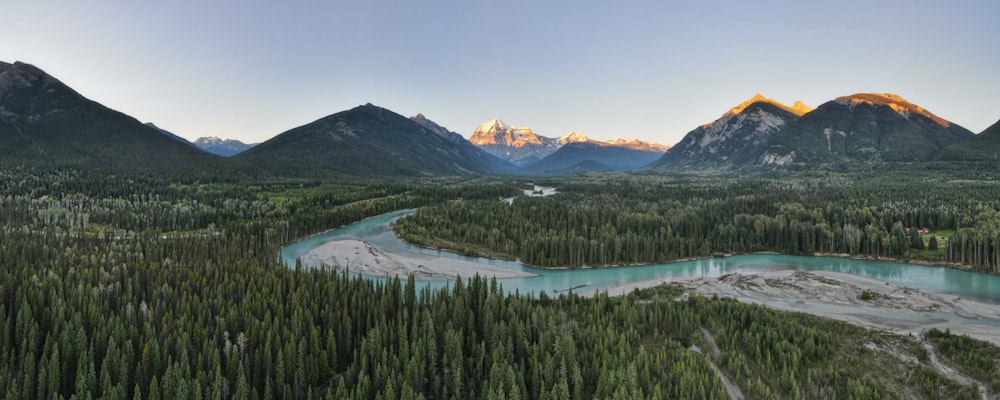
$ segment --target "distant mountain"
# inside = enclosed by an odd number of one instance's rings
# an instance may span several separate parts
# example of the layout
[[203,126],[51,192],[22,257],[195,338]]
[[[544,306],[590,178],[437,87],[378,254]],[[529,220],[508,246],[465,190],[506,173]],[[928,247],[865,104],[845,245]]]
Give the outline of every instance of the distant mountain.
[[390,176],[409,177],[482,174],[491,172],[489,164],[463,146],[457,145],[451,140],[417,122],[383,108],[369,104],[331,115],[288,131],[231,158],[253,166],[263,173],[280,176],[319,177],[350,176],[361,177]]
[[530,128],[511,126],[498,119],[494,119],[478,126],[468,141],[493,155],[516,165],[521,166],[537,161],[556,151],[562,144],[559,139],[550,138],[536,135]]
[[240,153],[256,145],[257,144],[248,144],[238,140],[221,138],[212,136],[213,137],[201,137],[195,140],[193,144],[204,151],[224,157],[230,157]]
[[201,137],[192,142],[169,131],[161,128],[150,122],[144,125],[155,129],[159,132],[178,141],[198,149],[202,151],[224,157],[230,157],[246,150],[256,145],[256,143],[252,144],[246,144],[241,141],[232,139],[225,139],[213,136],[207,137]]
[[668,151],[671,147],[671,146],[634,139],[627,139],[619,138],[603,142],[609,145],[629,148],[635,150],[664,153]]
[[665,169],[692,168],[696,169],[715,168],[729,168],[747,163],[756,159],[770,142],[773,135],[812,109],[801,102],[797,102],[791,107],[758,94],[750,99],[731,109],[714,122],[703,125],[691,131],[679,142],[668,151],[651,167]]
[[117,172],[192,174],[221,168],[221,161],[216,157],[202,152],[141,123],[133,118],[87,99],[58,80],[32,65],[19,62],[12,64],[0,62],[0,165],[23,166],[34,168],[77,168]]
[[763,165],[788,165],[815,166],[829,164],[840,164],[925,161],[933,159],[942,148],[971,138],[973,134],[966,129],[937,116],[897,95],[889,94],[865,93],[841,97],[820,106],[773,135],[770,142],[756,162]]
[[564,135],[559,138],[559,144],[564,145],[570,143],[583,143],[591,141],[587,135],[573,131]]
[[968,140],[947,146],[940,152],[938,159],[946,161],[1000,161],[1000,120],[982,132]]
[[410,117],[411,120],[444,138],[461,148],[494,171],[508,171],[516,167],[511,163],[505,160],[495,156],[484,150],[474,145],[461,135],[446,128],[425,117],[421,112],[415,116]]
[[[498,119],[494,119],[478,126],[469,140],[474,145],[501,159],[508,161],[520,167],[519,171],[527,173],[535,173],[533,165],[555,154],[559,150],[569,144],[584,143],[594,144],[597,146],[584,146],[580,148],[572,148],[555,158],[543,164],[561,171],[568,165],[583,161],[587,158],[576,159],[572,157],[594,157],[613,160],[621,155],[623,149],[630,149],[638,152],[643,160],[649,157],[647,153],[657,153],[657,157],[671,147],[638,140],[617,139],[605,142],[590,139],[587,135],[577,132],[570,132],[558,138],[551,138],[535,134],[530,128],[509,125]],[[587,164],[593,167],[598,166],[602,169],[621,170],[632,170],[634,162],[613,161],[607,165],[598,160],[596,164]]]
[[522,167],[519,171],[532,174],[560,174],[577,173],[583,170],[604,170],[631,171],[639,169],[657,160],[664,154],[660,151],[638,150],[627,145],[615,145],[607,143],[594,141],[572,142],[563,145],[560,149],[539,161]]

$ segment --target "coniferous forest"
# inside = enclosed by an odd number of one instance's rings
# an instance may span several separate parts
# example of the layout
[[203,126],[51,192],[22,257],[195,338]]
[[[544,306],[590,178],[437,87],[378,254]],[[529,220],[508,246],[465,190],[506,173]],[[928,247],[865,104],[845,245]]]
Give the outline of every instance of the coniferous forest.
[[890,177],[817,177],[797,179],[712,180],[632,176],[557,184],[564,193],[551,197],[523,197],[509,204],[492,199],[430,205],[398,223],[397,232],[409,242],[467,253],[515,259],[541,267],[571,267],[644,264],[696,257],[769,251],[790,254],[835,254],[955,265],[987,273],[1000,274],[1000,189],[994,181],[944,181],[927,184],[927,177],[902,174]]
[[[4,169],[0,175],[0,395],[8,399],[552,399],[728,398],[734,389],[747,398],[889,399],[894,398],[979,398],[980,390],[936,373],[925,345],[932,346],[943,362],[1000,393],[1000,348],[949,332],[931,331],[922,337],[899,336],[817,317],[684,293],[679,287],[663,286],[618,297],[508,293],[497,280],[471,276],[434,291],[412,279],[376,280],[279,264],[279,248],[311,234],[397,209],[418,208],[417,213],[400,221],[397,231],[412,242],[495,256],[516,257],[541,266],[628,264],[735,252],[837,253],[955,263],[994,274],[998,267],[998,191],[993,182],[946,180],[930,187],[906,176],[878,182],[855,176],[743,181],[717,179],[603,176],[560,180],[558,195],[542,198],[518,197],[509,205],[496,199],[518,194],[523,183],[503,179],[335,183],[305,180],[252,182],[103,175],[67,170],[43,173]],[[927,239],[905,228],[930,228]]]

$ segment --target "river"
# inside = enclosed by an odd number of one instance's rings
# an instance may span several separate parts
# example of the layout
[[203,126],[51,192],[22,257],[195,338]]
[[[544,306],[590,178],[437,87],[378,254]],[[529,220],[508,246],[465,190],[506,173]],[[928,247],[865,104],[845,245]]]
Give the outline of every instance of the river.
[[[516,262],[464,256],[448,252],[422,248],[405,243],[393,234],[391,226],[396,219],[414,212],[414,210],[401,210],[374,217],[311,237],[282,248],[281,256],[286,265],[294,265],[296,258],[316,247],[333,240],[354,239],[367,241],[371,246],[381,252],[405,257],[409,254],[430,255],[514,269],[531,273],[536,276],[499,279],[505,290],[538,293],[543,291],[552,294],[573,288],[575,293],[586,294],[659,278],[682,277],[718,277],[729,273],[750,274],[787,270],[810,271],[832,271],[868,277],[895,285],[904,286],[928,292],[953,295],[993,304],[1000,304],[1000,276],[996,276],[949,268],[900,263],[829,257],[797,256],[769,254],[754,254],[637,266],[577,269],[538,269]],[[429,284],[436,287],[446,284],[446,280],[429,280]]]

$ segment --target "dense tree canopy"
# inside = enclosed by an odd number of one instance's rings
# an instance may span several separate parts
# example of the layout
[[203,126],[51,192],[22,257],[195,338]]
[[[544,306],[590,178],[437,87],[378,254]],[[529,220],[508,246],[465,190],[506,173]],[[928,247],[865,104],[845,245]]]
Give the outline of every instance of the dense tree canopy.
[[[545,267],[622,265],[658,262],[722,254],[773,251],[790,254],[830,253],[960,264],[983,272],[1000,273],[1000,188],[992,182],[942,182],[927,186],[915,178],[830,181],[814,179],[766,179],[750,181],[689,180],[643,177],[622,177],[614,180],[580,181],[562,185],[560,194],[550,197],[518,198],[511,204],[488,200],[431,205],[400,221],[396,230],[404,239],[419,244],[447,248],[466,253],[519,259],[529,264]],[[934,236],[932,249],[926,249],[932,235],[944,238],[947,249]],[[926,228],[933,231],[925,237],[917,232]]]
[[[378,280],[289,267],[276,262],[280,247],[306,235],[399,208],[488,210],[516,191],[508,182],[413,182],[414,183],[332,184],[311,181],[236,183],[88,175],[70,170],[45,175],[0,170],[0,394],[7,399],[482,399],[617,398],[727,398],[722,378],[732,381],[748,398],[975,398],[976,392],[930,370],[921,346],[915,340],[804,315],[685,294],[679,301],[677,288],[663,287],[614,298],[504,292],[501,282],[474,277],[434,291],[411,280]],[[705,226],[696,222],[697,196],[675,196],[670,191],[637,191],[633,198],[589,192],[590,182],[564,189],[576,214],[547,203],[549,199],[516,199],[510,211],[538,207],[539,214],[574,215],[573,224],[636,226],[634,234],[654,230],[656,222],[697,233]],[[995,347],[972,339],[934,336],[949,360],[987,376],[1000,358]],[[752,201],[753,187],[734,186],[732,199],[720,197],[707,211],[738,203],[750,215],[810,215],[815,207]],[[903,215],[931,226],[977,229],[980,213],[961,214],[969,202],[956,204],[959,212],[872,211],[871,225],[880,224],[878,215]],[[621,199],[620,220],[613,220],[596,206]],[[902,358],[870,350],[866,343],[901,349]],[[596,199],[595,210],[586,212],[587,197]],[[690,194],[715,190],[693,185]],[[975,348],[978,355],[965,354],[963,348]]]

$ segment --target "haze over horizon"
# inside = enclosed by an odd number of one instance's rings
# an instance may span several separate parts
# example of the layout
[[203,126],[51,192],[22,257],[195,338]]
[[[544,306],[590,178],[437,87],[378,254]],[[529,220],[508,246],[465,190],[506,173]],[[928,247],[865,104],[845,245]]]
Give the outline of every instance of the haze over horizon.
[[5,7],[6,19],[0,27],[0,61],[32,63],[95,101],[190,139],[210,135],[257,143],[327,115],[369,102],[409,116],[420,113],[467,138],[479,124],[497,117],[510,124],[530,127],[538,134],[556,138],[573,130],[601,140],[623,137],[673,145],[693,128],[712,121],[757,92],[789,105],[799,99],[813,108],[833,98],[860,92],[892,92],[976,133],[1000,119],[1000,25],[993,21],[1000,12],[1000,3],[987,0],[936,3],[846,1],[820,4],[775,1],[760,3],[730,1],[692,4],[651,2],[427,2],[381,1],[347,3],[303,1],[131,2],[104,0],[89,2],[57,1],[12,3]]

